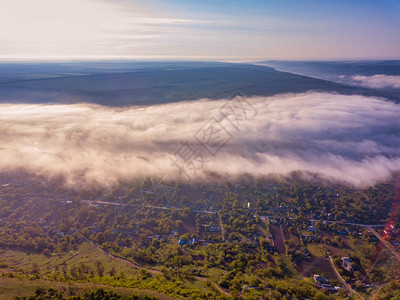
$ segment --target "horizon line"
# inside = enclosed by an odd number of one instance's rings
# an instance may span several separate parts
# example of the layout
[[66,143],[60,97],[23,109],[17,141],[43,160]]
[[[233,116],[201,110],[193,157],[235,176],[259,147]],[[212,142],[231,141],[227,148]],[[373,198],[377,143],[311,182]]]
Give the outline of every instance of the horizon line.
[[105,62],[149,61],[156,61],[161,62],[165,61],[178,62],[210,62],[233,63],[257,63],[267,61],[313,61],[317,62],[320,61],[345,62],[358,61],[356,62],[365,61],[399,61],[400,57],[394,57],[390,58],[384,57],[360,57],[338,58],[329,57],[323,58],[257,58],[221,57],[193,56],[135,56],[90,56],[56,57],[41,57],[0,57],[0,63],[42,63],[75,62],[90,62],[101,61]]

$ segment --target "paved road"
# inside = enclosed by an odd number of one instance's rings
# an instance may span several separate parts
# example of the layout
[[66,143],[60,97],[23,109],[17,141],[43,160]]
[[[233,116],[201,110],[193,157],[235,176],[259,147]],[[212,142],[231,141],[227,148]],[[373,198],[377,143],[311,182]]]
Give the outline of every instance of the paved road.
[[372,228],[367,228],[389,249],[398,260],[399,262],[400,260],[400,256],[398,252],[394,249],[392,245],[383,238],[376,230]]
[[[84,202],[89,205],[99,204],[103,205],[120,206],[142,207],[149,208],[153,208],[163,210],[182,210],[182,208],[177,207],[159,206],[142,204],[138,205],[132,204],[126,204],[114,202],[101,201],[97,200],[81,200]],[[197,213],[214,214],[215,212],[214,211],[202,210],[197,210],[195,209],[190,211]]]
[[373,300],[378,293],[382,287],[389,285],[392,282],[387,282],[387,283],[379,285],[374,285],[375,289],[373,293],[371,295],[369,300]]
[[[347,222],[343,222],[330,220],[316,219],[309,219],[309,221],[314,222],[318,222],[316,221],[330,223],[335,223],[343,225],[351,225],[363,227],[372,228],[383,228],[387,225],[385,224],[366,224]],[[260,216],[260,218],[268,218],[270,219],[276,217],[274,216],[279,217],[279,215],[262,215],[264,216]],[[289,219],[296,219],[293,217],[289,217]]]
[[333,268],[335,273],[338,278],[346,288],[346,289],[350,291],[350,293],[353,293],[357,295],[362,299],[364,300],[365,298],[356,291],[348,284],[347,283],[341,276],[338,271],[333,261],[331,256],[329,256],[329,260]]
[[385,224],[364,224],[358,223],[344,222],[332,221],[322,220],[314,219],[310,219],[311,222],[315,222],[319,221],[320,222],[333,223],[337,223],[343,225],[350,225],[364,227],[374,227],[378,228],[380,227],[384,227],[387,225]]
[[371,228],[375,227],[376,228],[383,228],[387,225],[385,224],[363,224],[359,223],[345,222],[341,222],[328,220],[310,219],[310,221],[315,222],[317,221],[329,223],[335,223],[343,225],[350,225],[364,227]]

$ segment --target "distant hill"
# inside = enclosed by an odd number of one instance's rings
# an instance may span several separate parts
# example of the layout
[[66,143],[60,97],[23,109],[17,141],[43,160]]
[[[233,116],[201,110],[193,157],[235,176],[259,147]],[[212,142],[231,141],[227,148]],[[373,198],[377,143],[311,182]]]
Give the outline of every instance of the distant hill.
[[298,93],[312,90],[324,92],[335,92],[343,94],[358,94],[383,97],[400,102],[400,96],[394,93],[350,86],[343,84],[275,70],[270,67],[247,64],[180,62],[94,62],[90,63],[24,64],[0,64],[0,102],[47,103],[66,103],[87,102],[110,106],[147,105],[205,98],[217,99],[229,97],[238,91],[250,96],[268,96],[281,93]]
[[[381,75],[400,76],[400,60],[386,60],[382,61],[263,61],[258,64],[272,67],[278,70],[327,80],[342,83],[353,85],[351,77],[356,75],[371,76],[379,74]],[[398,94],[400,90],[392,89]]]

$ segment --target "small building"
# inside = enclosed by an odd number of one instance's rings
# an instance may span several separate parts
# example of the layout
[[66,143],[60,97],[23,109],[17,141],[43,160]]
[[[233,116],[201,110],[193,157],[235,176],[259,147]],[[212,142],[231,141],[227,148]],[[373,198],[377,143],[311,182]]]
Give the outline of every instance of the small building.
[[351,267],[351,262],[352,262],[350,258],[348,257],[342,257],[341,259],[342,263],[342,267],[347,271],[349,272],[353,272],[354,270],[352,266]]
[[316,228],[313,226],[309,226],[308,229],[308,231],[313,232],[313,233],[316,232]]
[[184,241],[181,239],[179,239],[178,243],[181,247],[182,246],[189,243],[189,241]]
[[328,284],[329,282],[327,278],[323,276],[315,274],[313,277],[315,282],[321,284]]
[[326,289],[331,293],[335,293],[337,292],[336,288],[331,285],[327,284],[323,284],[319,285],[320,287]]
[[219,232],[220,230],[220,228],[216,226],[211,226],[210,229],[211,232]]
[[181,246],[188,244],[191,244],[189,245],[196,243],[197,241],[196,237],[195,239],[194,237],[192,240],[188,241],[184,241],[181,239],[179,239],[178,244]]
[[370,236],[371,241],[376,242],[374,241],[378,241],[378,239],[375,235],[371,235],[373,236]]
[[279,207],[279,211],[282,212],[286,212],[287,211],[287,207],[282,205],[280,206]]

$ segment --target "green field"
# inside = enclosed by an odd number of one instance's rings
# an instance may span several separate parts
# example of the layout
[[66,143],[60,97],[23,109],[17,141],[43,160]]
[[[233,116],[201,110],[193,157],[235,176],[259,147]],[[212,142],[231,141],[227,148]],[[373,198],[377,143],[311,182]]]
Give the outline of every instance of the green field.
[[64,282],[59,282],[40,280],[24,280],[5,278],[0,278],[0,299],[11,299],[15,296],[25,296],[34,294],[35,290],[39,287],[47,289],[51,287],[61,291],[65,291],[67,295],[72,295],[79,294],[98,288],[102,288],[106,290],[112,289],[114,291],[124,296],[128,296],[132,294],[155,296],[159,299],[163,299],[167,300],[174,299],[178,299],[155,291],[138,289],[134,288],[114,287],[105,284],[87,283],[78,283],[74,282],[70,283]]

